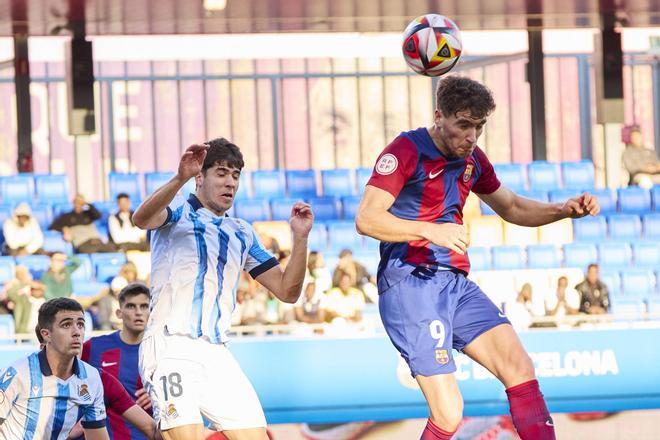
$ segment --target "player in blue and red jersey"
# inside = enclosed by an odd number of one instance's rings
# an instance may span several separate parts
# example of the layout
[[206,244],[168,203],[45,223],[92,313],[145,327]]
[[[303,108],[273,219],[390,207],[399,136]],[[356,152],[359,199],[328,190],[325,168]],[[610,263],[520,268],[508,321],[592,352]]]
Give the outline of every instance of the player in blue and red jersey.
[[462,209],[470,191],[474,192],[506,221],[523,226],[539,226],[567,218],[576,218],[599,213],[598,199],[587,193],[560,204],[543,203],[520,197],[501,185],[490,162],[477,143],[487,119],[495,105],[491,92],[481,84],[466,77],[450,76],[438,82],[433,126],[401,133],[379,156],[361,202],[356,221],[358,231],[381,241],[381,260],[378,273],[379,305],[381,317],[389,337],[408,364],[422,390],[430,409],[430,417],[421,439],[450,439],[462,418],[463,401],[453,373],[456,369],[452,355],[452,348],[463,352],[494,374],[505,385],[514,424],[522,440],[543,440],[555,438],[553,423],[535,377],[534,366],[508,320],[476,284],[466,278],[469,271],[468,238],[462,217]]
[[[142,283],[132,283],[123,288],[119,295],[119,303],[120,307],[117,313],[123,324],[122,329],[107,335],[92,338],[84,343],[82,359],[91,365],[104,371],[118,379],[131,396],[135,396],[136,403],[150,413],[151,402],[143,387],[139,373],[138,363],[139,357],[139,347],[149,315],[150,290]],[[133,439],[146,439],[135,426],[125,422],[120,413],[108,408],[109,431],[111,438],[116,440]]]

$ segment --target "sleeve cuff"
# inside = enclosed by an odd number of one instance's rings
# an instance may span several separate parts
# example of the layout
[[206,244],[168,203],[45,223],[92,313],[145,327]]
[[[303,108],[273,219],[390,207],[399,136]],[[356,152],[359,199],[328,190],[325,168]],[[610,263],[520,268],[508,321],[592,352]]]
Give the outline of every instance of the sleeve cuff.
[[278,265],[280,263],[273,257],[270,258],[263,263],[249,271],[249,273],[252,277],[256,279],[259,275]]
[[103,420],[89,421],[81,421],[81,424],[84,429],[95,429],[104,428],[106,425],[106,419],[101,419]]
[[164,226],[168,224],[171,221],[172,217],[172,211],[170,207],[168,206],[166,207],[167,215],[167,216],[165,220],[162,225],[159,226],[159,228]]

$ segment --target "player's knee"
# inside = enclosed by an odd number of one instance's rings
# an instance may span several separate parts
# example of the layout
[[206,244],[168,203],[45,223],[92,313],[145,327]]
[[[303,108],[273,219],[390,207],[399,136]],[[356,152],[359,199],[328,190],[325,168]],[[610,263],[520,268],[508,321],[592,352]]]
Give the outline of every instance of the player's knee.
[[535,378],[535,371],[533,363],[529,355],[525,351],[523,353],[515,357],[517,358],[508,364],[511,369],[512,373],[510,380],[517,383],[520,383],[524,381],[531,380]]
[[458,428],[463,416],[463,399],[457,399],[459,400],[450,405],[446,405],[441,408],[431,408],[431,418],[434,424],[444,430],[449,432],[453,432]]

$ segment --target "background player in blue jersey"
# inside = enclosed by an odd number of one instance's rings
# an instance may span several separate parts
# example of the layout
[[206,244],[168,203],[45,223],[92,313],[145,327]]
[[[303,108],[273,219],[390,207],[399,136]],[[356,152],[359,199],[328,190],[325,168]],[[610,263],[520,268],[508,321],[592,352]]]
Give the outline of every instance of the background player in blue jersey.
[[[123,288],[119,294],[119,308],[116,312],[118,317],[122,322],[121,330],[105,335],[94,337],[84,343],[83,348],[82,359],[98,369],[102,369],[107,373],[118,379],[137,404],[147,411],[151,410],[151,404],[148,394],[144,389],[139,374],[139,347],[149,315],[150,292],[148,287],[141,283],[131,283]],[[137,427],[126,422],[121,412],[108,408],[108,432],[114,440],[142,440],[146,438]]]
[[358,232],[381,240],[381,260],[378,273],[379,305],[382,320],[390,338],[408,364],[422,390],[430,409],[430,417],[421,439],[450,439],[462,418],[463,401],[453,373],[456,369],[452,355],[452,348],[462,351],[495,375],[505,386],[514,423],[522,440],[555,439],[553,423],[535,377],[533,364],[507,319],[478,286],[466,278],[469,271],[468,238],[462,218],[462,209],[470,191],[474,192],[506,221],[523,226],[539,226],[567,218],[576,218],[599,213],[598,200],[587,193],[560,204],[541,203],[518,196],[500,184],[488,159],[477,143],[488,117],[495,107],[491,92],[481,84],[466,77],[450,76],[438,81],[433,126],[402,133],[380,154],[360,205],[356,221]]
[[0,439],[17,440],[47,439],[60,440],[66,439],[73,426],[80,420],[87,440],[104,440],[109,438],[105,425],[106,421],[103,390],[99,371],[77,358],[81,352],[84,334],[84,319],[82,306],[70,298],[57,298],[43,303],[39,310],[38,323],[45,345],[44,349],[14,363],[0,374]]
[[[290,260],[285,269],[281,268],[277,260],[264,249],[249,222],[226,215],[236,196],[244,160],[237,146],[224,139],[216,139],[204,145],[194,145],[188,148],[181,158],[177,175],[143,202],[134,214],[133,220],[138,227],[152,230],[151,313],[140,351],[140,373],[152,399],[154,414],[166,439],[202,439],[204,435],[202,415],[209,420],[211,427],[231,439],[267,439],[265,418],[255,391],[226,346],[238,281],[243,269],[282,301],[295,304],[300,294],[306,268],[307,238],[313,223],[313,215],[310,206],[301,202],[293,204],[290,220],[292,243]],[[196,192],[184,200],[174,200],[177,193],[192,176],[196,182]]]

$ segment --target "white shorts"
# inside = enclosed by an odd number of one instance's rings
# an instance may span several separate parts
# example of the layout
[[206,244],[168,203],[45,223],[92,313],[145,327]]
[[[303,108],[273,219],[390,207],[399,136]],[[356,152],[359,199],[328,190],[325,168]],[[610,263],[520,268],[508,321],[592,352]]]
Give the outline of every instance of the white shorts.
[[254,388],[244,374],[233,356],[224,344],[213,344],[204,339],[194,339],[187,336],[167,334],[163,331],[143,340],[140,347],[140,372],[145,388],[149,393],[152,402],[154,419],[160,423],[160,429],[165,430],[186,425],[203,423],[202,416],[210,422],[211,428],[217,431],[266,427],[265,417]]

